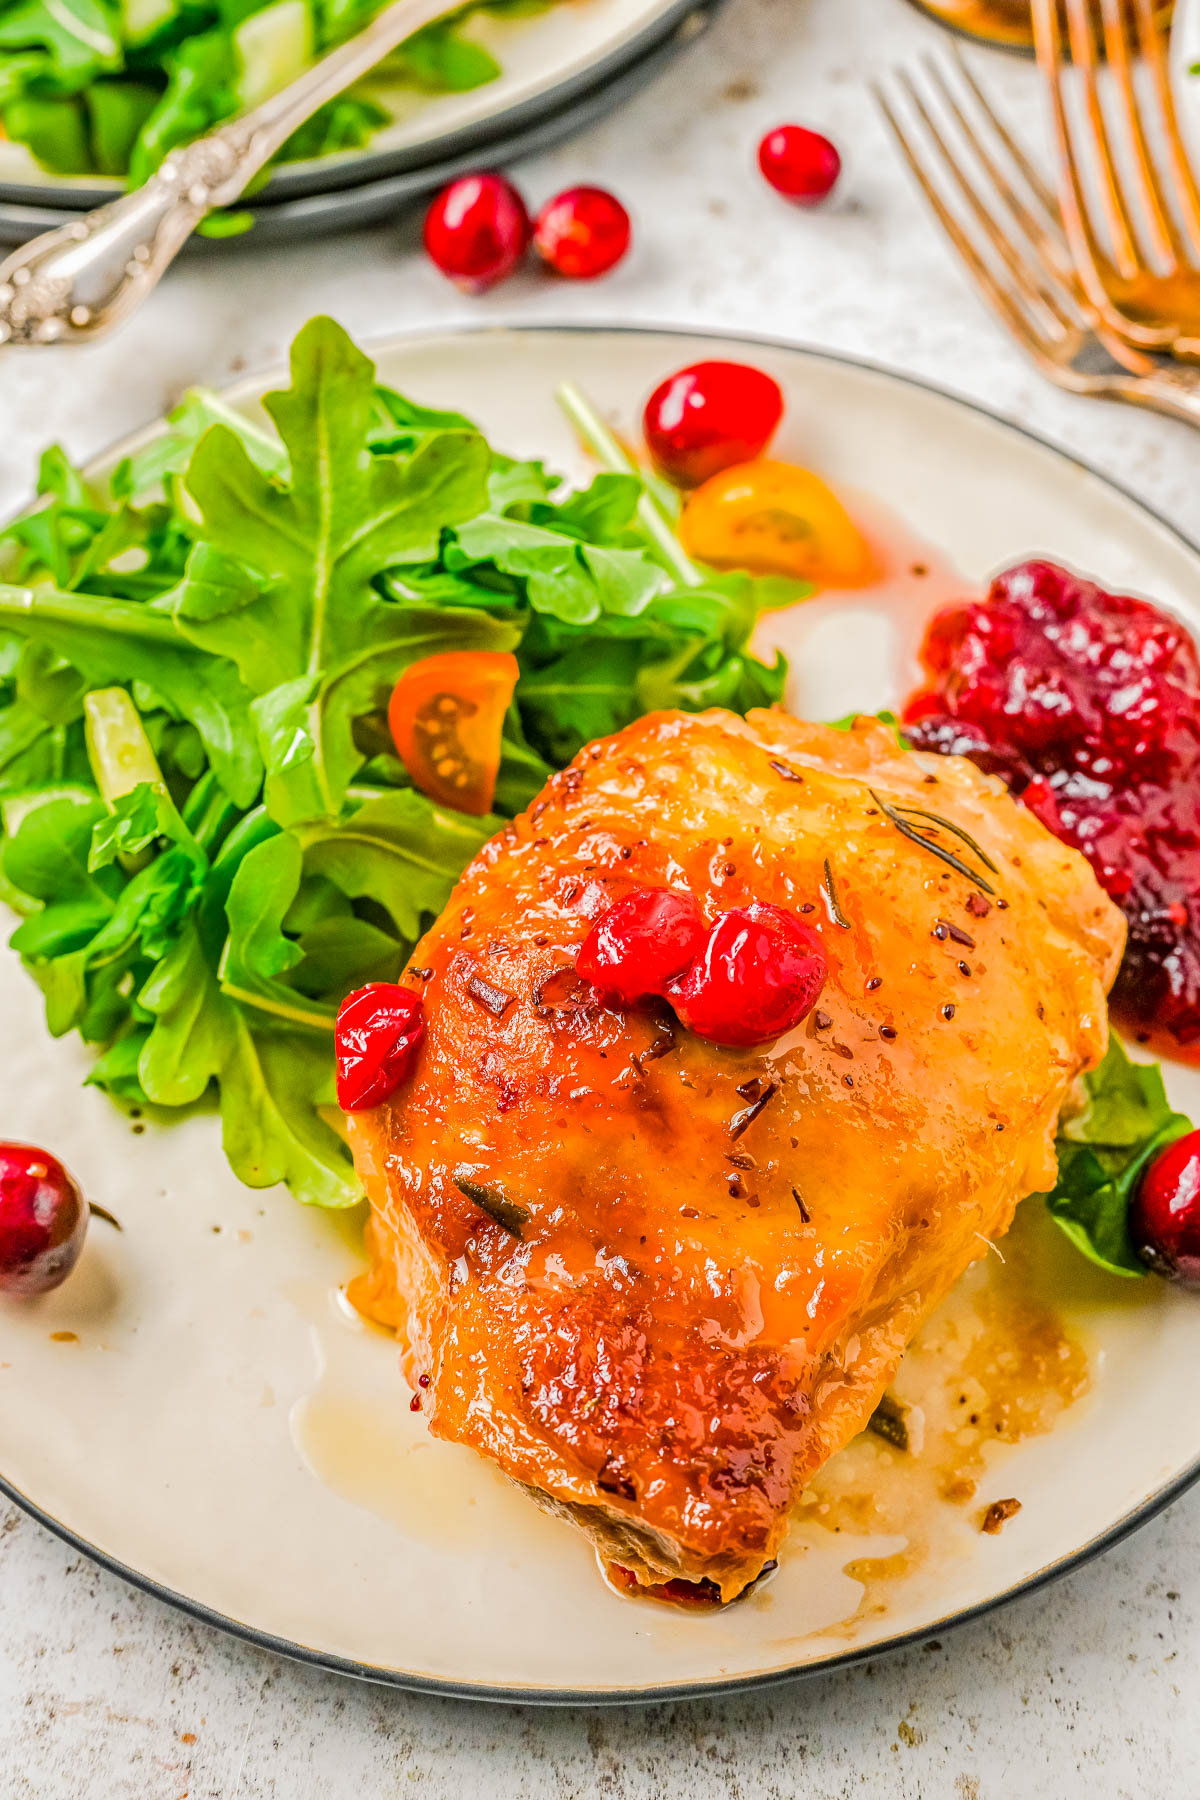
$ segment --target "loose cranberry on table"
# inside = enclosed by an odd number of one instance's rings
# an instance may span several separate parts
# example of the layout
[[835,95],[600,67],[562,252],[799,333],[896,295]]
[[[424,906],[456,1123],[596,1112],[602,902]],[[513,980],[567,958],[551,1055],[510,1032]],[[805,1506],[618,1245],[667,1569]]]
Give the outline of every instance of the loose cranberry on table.
[[493,172],[462,176],[438,194],[425,217],[424,240],[426,251],[439,270],[466,292],[480,293],[512,273],[524,256],[530,240],[530,222],[525,203],[516,188],[502,176]]
[[85,1240],[89,1211],[77,1182],[54,1156],[34,1146],[13,1142],[0,1143],[0,1292],[25,1298],[46,1292],[61,1284],[76,1264]]
[[1200,1131],[1189,1132],[1158,1154],[1145,1173],[1129,1210],[1129,1228],[1137,1252],[1154,1271],[1191,1289],[1200,1290]]
[[534,245],[539,255],[557,274],[570,279],[593,279],[609,271],[625,256],[631,242],[631,218],[619,200],[604,189],[581,185],[554,196],[539,212],[533,230]]
[[673,890],[646,888],[633,891],[610,907],[594,925],[577,958],[576,973],[602,991],[625,1003],[663,994],[670,980],[686,971],[704,947],[707,932],[693,897]]
[[403,1084],[410,1074],[424,1034],[423,1005],[419,995],[392,983],[373,983],[349,995],[341,1004],[335,1030],[338,1105],[347,1112],[369,1109],[383,1102]]
[[823,135],[799,125],[785,124],[769,132],[761,141],[758,153],[759,166],[766,180],[780,194],[797,204],[814,205],[826,199],[836,185],[841,169],[841,159],[835,146]]
[[714,925],[703,950],[688,972],[668,988],[668,996],[684,1024],[699,1036],[724,1045],[749,1046],[767,1042],[794,1028],[808,1015],[822,991],[828,971],[821,939],[788,910],[769,904],[757,903],[725,913]]
[[1200,658],[1186,626],[1143,598],[1112,594],[1061,566],[1038,560],[1015,566],[995,578],[986,600],[964,602],[941,611],[929,626],[921,653],[928,683],[905,707],[905,736],[919,749],[962,754],[1003,779],[1050,831],[1085,854],[1110,898],[1125,912],[1130,933],[1113,995],[1114,1006],[1143,1039],[1163,1032],[1180,1047],[1200,1046]]
[[726,468],[760,457],[777,430],[783,413],[783,395],[777,383],[766,373],[750,365],[714,359],[687,366],[666,379],[651,395],[642,417],[646,445],[658,472],[680,487],[696,487]]

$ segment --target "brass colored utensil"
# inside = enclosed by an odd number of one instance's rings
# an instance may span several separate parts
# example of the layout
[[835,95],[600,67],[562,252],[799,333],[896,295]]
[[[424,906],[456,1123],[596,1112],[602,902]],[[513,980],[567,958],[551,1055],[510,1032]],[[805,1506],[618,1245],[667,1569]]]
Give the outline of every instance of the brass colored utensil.
[[[1058,196],[1074,261],[1091,304],[1106,323],[1136,346],[1200,360],[1200,195],[1179,126],[1163,40],[1155,28],[1151,0],[1101,0],[1107,71],[1098,62],[1091,31],[1088,0],[1066,0],[1068,31],[1065,40],[1055,0],[1033,0],[1038,59],[1050,93],[1059,153]],[[1075,67],[1066,66],[1068,48]]]
[[[1034,32],[1031,0],[912,0],[918,8],[965,36],[987,44],[1031,54],[1034,49]],[[1173,0],[1156,0],[1155,15],[1160,29],[1167,29],[1173,12]],[[1094,35],[1099,36],[1098,0],[1089,0]],[[1057,0],[1060,16],[1065,0]]]
[[931,57],[919,81],[903,69],[895,72],[887,88],[876,86],[876,97],[906,162],[983,297],[1044,374],[1060,387],[1082,395],[1098,395],[1156,410],[1200,426],[1200,371],[1133,347],[1098,313],[1073,265],[1070,245],[1052,191],[960,57],[953,58],[954,76]]
[[139,189],[26,243],[0,264],[0,344],[51,345],[88,341],[106,334],[144,302],[205,214],[236,201],[252,178],[309,116],[361,77],[418,30],[457,10],[462,0],[395,0],[361,32],[335,49],[255,109],[169,155],[154,175]]

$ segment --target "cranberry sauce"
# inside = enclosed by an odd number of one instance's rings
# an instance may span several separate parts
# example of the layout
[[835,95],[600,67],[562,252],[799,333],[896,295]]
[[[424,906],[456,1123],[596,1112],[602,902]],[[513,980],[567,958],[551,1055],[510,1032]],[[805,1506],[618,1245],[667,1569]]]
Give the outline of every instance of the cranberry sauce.
[[1200,657],[1184,626],[1145,600],[1113,594],[1050,563],[1032,560],[997,576],[985,601],[960,603],[935,615],[921,650],[929,685],[910,700],[905,712],[905,735],[919,749],[963,755],[1002,778],[1051,831],[1087,856],[1101,884],[1127,917],[1130,939],[1112,1000],[1144,1040],[1159,1032],[1180,1046],[1200,1044]]

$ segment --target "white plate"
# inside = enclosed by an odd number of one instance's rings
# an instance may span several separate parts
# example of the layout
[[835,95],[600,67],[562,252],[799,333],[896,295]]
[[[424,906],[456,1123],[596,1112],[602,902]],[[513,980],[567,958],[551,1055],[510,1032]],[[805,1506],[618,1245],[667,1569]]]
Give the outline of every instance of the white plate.
[[[468,1451],[431,1441],[410,1409],[389,1339],[358,1324],[338,1302],[338,1286],[360,1265],[352,1231],[277,1192],[250,1193],[228,1175],[211,1118],[139,1132],[95,1090],[80,1088],[87,1056],[45,1035],[38,998],[11,954],[0,956],[0,1132],[52,1146],[126,1227],[120,1236],[96,1222],[78,1272],[56,1295],[0,1310],[0,1466],[8,1492],[54,1528],[143,1586],[272,1648],[385,1681],[494,1698],[601,1701],[708,1691],[826,1667],[947,1626],[1052,1576],[1105,1546],[1200,1475],[1200,1427],[1192,1373],[1200,1361],[1200,1303],[1151,1280],[1126,1284],[1101,1275],[1070,1250],[1034,1202],[994,1258],[971,1273],[900,1373],[899,1390],[926,1407],[926,1453],[905,1459],[868,1437],[835,1460],[815,1507],[797,1520],[776,1576],[727,1612],[703,1617],[620,1598],[606,1588],[582,1536],[545,1516]],[[790,402],[779,450],[890,509],[972,583],[1024,553],[1049,552],[1119,587],[1144,591],[1199,623],[1200,555],[1144,508],[1063,454],[956,400],[881,371],[782,346],[663,332],[488,330],[391,342],[377,350],[382,377],[426,402],[468,410],[505,449],[585,472],[552,394],[564,377],[582,384],[632,434],[644,394],[670,369],[705,355],[738,354],[771,370]],[[1042,1348],[1057,1369],[1056,1340],[1013,1308],[1051,1301],[1089,1368],[1090,1389],[1044,1434],[979,1449],[970,1504],[942,1500],[938,1408],[955,1406],[963,1360],[980,1373],[979,1316],[1000,1307],[999,1356]],[[900,698],[889,621],[858,601],[825,602],[773,620],[796,653],[795,705],[823,717]],[[948,579],[930,548],[903,551],[932,571],[907,583],[925,599],[945,593]],[[1023,1508],[998,1536],[978,1530],[983,1505],[1014,1496]],[[1168,1079],[1177,1105],[1200,1109],[1200,1075],[1173,1066]],[[996,1399],[998,1374],[985,1372],[953,1426]],[[263,382],[234,390],[249,405]]]
[[[494,81],[464,93],[430,95],[396,83],[380,82],[372,93],[392,119],[364,147],[278,168],[258,199],[331,189],[448,158],[472,148],[480,149],[620,71],[686,20],[697,0],[561,0],[543,13],[511,20],[477,13],[464,29],[468,36],[491,51],[502,71]],[[102,176],[62,177],[41,169],[22,145],[0,140],[0,183],[7,199],[75,206],[97,204],[123,184]]]

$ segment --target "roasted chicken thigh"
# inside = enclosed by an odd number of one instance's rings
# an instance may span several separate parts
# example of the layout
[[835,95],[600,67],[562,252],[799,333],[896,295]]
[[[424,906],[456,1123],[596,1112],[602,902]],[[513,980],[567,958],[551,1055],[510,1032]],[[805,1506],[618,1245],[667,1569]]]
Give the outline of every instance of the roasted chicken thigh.
[[[433,1434],[467,1443],[591,1534],[606,1566],[645,1588],[683,1581],[730,1600],[776,1555],[793,1495],[869,1419],[910,1337],[966,1266],[1008,1227],[1020,1199],[1053,1186],[1055,1121],[1077,1077],[1100,1060],[1107,1041],[1106,993],[1118,966],[1125,926],[1084,861],[968,761],[903,752],[886,726],[864,718],[850,731],[802,723],[780,712],[653,715],[590,747],[473,861],[404,978],[424,998],[425,1036],[412,1076],[387,1103],[350,1119],[357,1164],[371,1202],[371,1270],[359,1298],[394,1326]],[[772,1043],[734,1049],[693,1036],[665,1003],[620,1005],[579,979],[573,964],[594,921],[636,886],[690,891],[707,922],[756,901],[791,909],[820,937],[829,968],[822,994],[801,1024]]]

